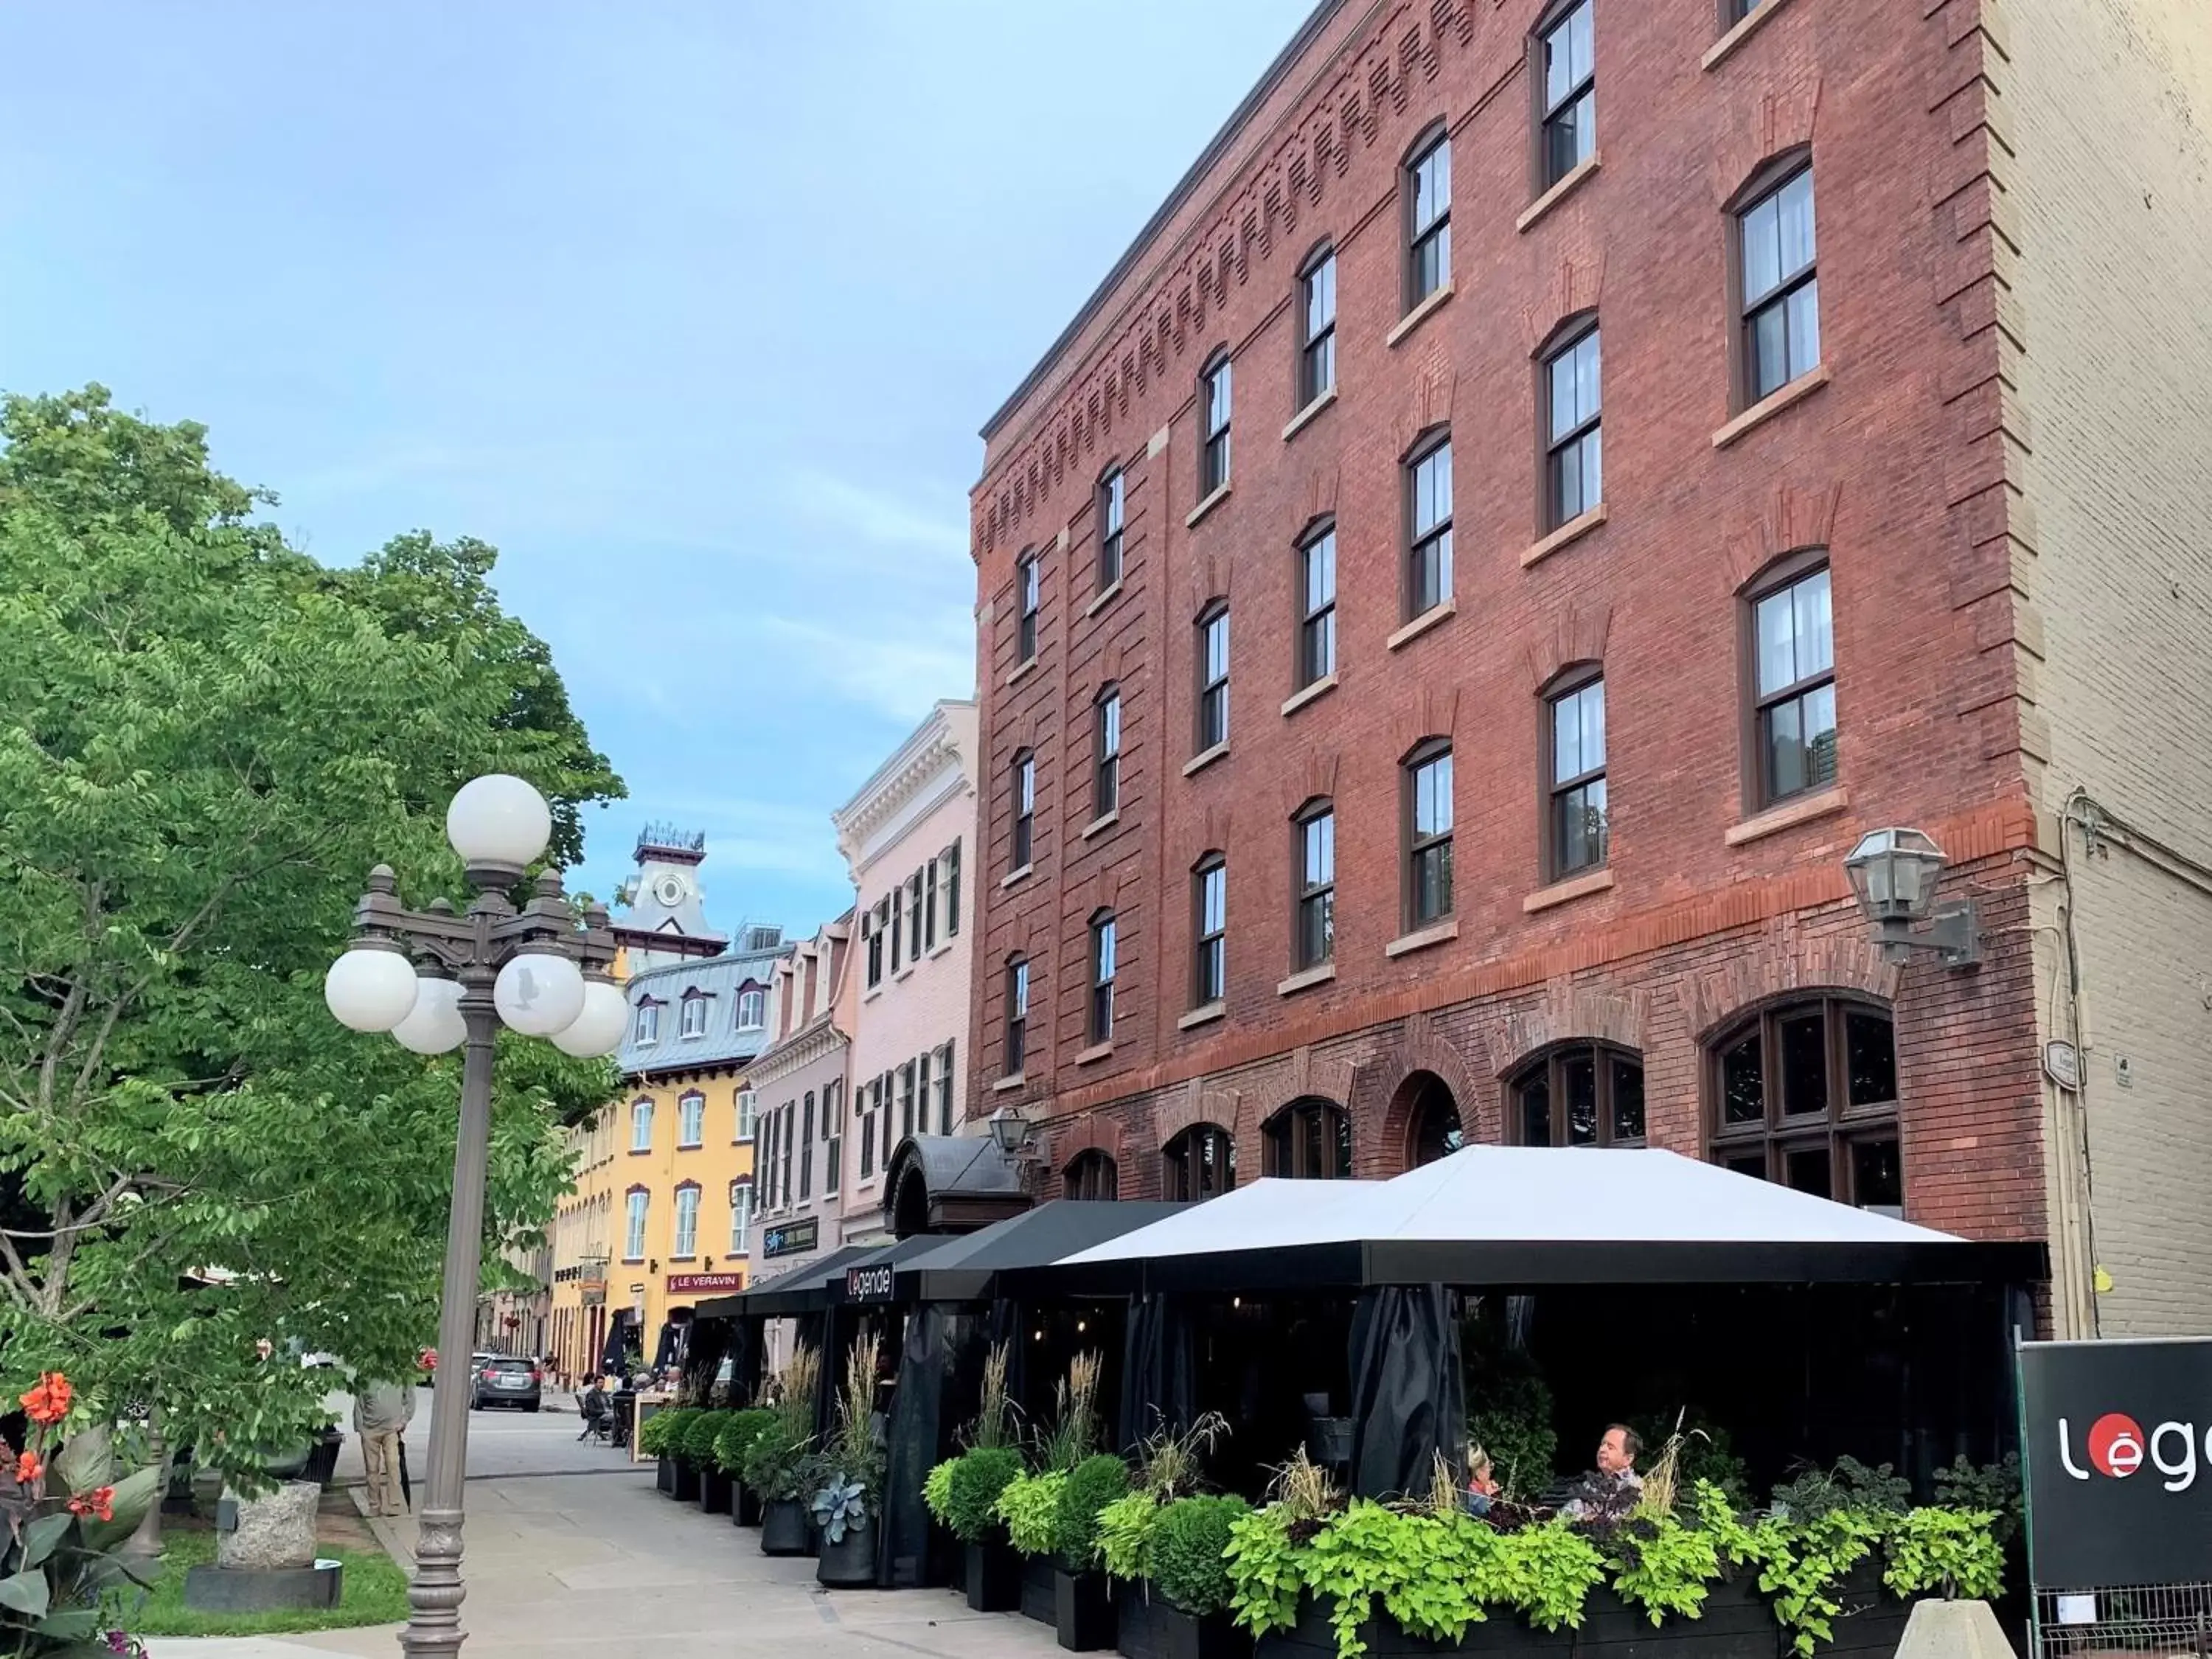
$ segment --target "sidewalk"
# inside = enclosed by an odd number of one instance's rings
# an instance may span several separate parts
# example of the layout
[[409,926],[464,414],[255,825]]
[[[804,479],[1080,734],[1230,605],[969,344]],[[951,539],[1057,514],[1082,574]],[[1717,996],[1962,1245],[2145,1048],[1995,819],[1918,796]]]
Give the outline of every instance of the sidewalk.
[[[758,1534],[659,1495],[648,1471],[613,1465],[606,1473],[499,1479],[469,1484],[465,1575],[470,1591],[463,1613],[467,1659],[520,1659],[540,1655],[599,1659],[879,1659],[895,1653],[929,1659],[1042,1659],[1057,1651],[1050,1628],[1008,1614],[975,1614],[951,1590],[822,1592],[814,1582],[811,1559],[772,1560],[758,1553]],[[154,1659],[303,1659],[314,1655],[392,1656],[397,1650],[395,1626],[295,1637],[232,1640],[157,1638],[148,1644]],[[413,1521],[378,1522],[379,1534],[403,1552],[412,1545]]]

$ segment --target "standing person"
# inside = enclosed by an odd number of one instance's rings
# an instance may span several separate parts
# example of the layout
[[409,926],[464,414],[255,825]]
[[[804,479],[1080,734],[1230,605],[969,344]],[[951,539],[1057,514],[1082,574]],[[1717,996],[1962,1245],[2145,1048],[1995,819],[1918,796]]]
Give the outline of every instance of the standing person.
[[362,1442],[368,1479],[369,1511],[373,1516],[394,1516],[405,1513],[406,1498],[401,1485],[402,1437],[414,1413],[414,1389],[405,1383],[372,1380],[361,1388],[355,1400],[354,1425]]

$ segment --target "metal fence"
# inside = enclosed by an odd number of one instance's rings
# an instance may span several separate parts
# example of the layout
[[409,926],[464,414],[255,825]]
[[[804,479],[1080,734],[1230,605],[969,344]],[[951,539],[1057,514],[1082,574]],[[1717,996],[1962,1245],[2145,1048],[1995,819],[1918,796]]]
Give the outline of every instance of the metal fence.
[[2212,1582],[2123,1587],[2073,1593],[2039,1587],[2035,1592],[2035,1659],[2060,1659],[2078,1655],[2212,1656]]

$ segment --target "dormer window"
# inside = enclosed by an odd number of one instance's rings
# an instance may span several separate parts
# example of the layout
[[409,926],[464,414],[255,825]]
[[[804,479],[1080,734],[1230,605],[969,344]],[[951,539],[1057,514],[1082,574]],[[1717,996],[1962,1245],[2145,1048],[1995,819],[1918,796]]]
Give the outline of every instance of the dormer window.
[[647,1000],[640,1003],[636,1009],[634,1030],[634,1040],[639,1044],[649,1044],[658,1041],[660,1004]]
[[737,1005],[736,1024],[738,1030],[757,1030],[763,1026],[765,1013],[765,992],[757,986],[748,985],[739,991]]
[[708,1013],[710,1000],[705,994],[692,990],[686,993],[681,1002],[679,1030],[681,1038],[686,1040],[695,1039],[703,1036],[707,1029]]

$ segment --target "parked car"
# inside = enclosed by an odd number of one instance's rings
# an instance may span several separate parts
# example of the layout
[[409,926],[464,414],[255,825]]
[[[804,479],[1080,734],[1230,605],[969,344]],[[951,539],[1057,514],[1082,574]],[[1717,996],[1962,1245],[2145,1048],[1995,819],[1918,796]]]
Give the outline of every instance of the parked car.
[[471,1384],[471,1407],[478,1411],[491,1406],[518,1407],[534,1413],[541,1409],[544,1372],[535,1360],[511,1356],[492,1356],[477,1362]]

